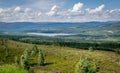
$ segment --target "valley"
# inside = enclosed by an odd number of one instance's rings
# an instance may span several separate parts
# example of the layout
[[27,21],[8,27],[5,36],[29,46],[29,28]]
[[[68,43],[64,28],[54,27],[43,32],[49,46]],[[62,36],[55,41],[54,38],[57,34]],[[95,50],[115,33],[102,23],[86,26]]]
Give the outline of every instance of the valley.
[[[90,73],[119,73],[120,65],[120,31],[119,26],[120,22],[96,22],[66,23],[39,23],[23,22],[9,23],[1,22],[0,25],[0,73],[3,73],[9,70],[9,72],[13,73],[12,69],[10,68],[13,68],[14,72],[21,73],[82,73],[90,71]],[[26,61],[24,63],[24,59],[25,57]],[[42,65],[39,63],[43,61]],[[36,55],[31,55],[33,53]],[[89,70],[84,69],[84,67]],[[22,58],[21,58],[23,55],[23,61]]]

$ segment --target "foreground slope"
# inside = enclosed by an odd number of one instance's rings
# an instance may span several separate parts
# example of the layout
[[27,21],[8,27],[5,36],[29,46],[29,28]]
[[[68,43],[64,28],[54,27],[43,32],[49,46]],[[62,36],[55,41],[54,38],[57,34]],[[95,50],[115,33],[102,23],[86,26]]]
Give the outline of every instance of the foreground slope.
[[[34,71],[36,73],[60,73],[58,72],[65,73],[74,73],[76,63],[78,62],[80,58],[89,57],[91,59],[95,59],[93,60],[99,61],[100,65],[100,68],[99,73],[119,73],[120,67],[120,55],[113,52],[103,51],[102,51],[94,50],[96,51],[82,50],[74,48],[65,47],[55,46],[37,45],[39,49],[40,48],[43,52],[45,57],[45,65],[40,67],[36,65],[36,60],[38,59],[32,60],[31,63],[31,67],[30,69]],[[4,48],[3,44],[0,44],[0,65],[9,64],[13,64],[14,62],[14,57],[17,56],[21,56],[23,52],[26,48],[30,49],[32,48],[34,44],[30,44],[8,40],[6,44],[7,47],[9,51],[8,50],[8,55],[7,59],[4,59],[5,54],[5,50],[2,48]]]

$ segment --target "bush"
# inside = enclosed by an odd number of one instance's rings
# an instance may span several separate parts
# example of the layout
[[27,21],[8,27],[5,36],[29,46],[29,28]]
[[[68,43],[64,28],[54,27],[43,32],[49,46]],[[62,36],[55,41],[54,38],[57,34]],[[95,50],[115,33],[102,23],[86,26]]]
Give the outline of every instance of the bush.
[[22,68],[14,66],[15,65],[4,65],[0,66],[0,73],[29,73],[27,71]]
[[84,59],[80,59],[76,65],[75,69],[75,73],[97,73],[99,71],[99,67],[98,63],[92,60],[93,62],[92,64],[91,59],[87,58]]

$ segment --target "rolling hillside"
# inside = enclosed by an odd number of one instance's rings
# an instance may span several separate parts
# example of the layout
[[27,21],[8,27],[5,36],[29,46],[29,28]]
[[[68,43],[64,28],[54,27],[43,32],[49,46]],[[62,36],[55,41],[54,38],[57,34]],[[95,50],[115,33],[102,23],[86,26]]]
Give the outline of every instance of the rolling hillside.
[[[45,58],[45,65],[43,66],[38,66],[35,64],[37,60],[35,56],[34,58],[35,59],[31,61],[30,60],[31,64],[30,70],[34,71],[36,73],[74,73],[75,70],[75,66],[77,62],[78,62],[80,58],[83,59],[86,57],[87,57],[92,60],[92,59],[99,62],[100,69],[98,73],[119,73],[120,67],[120,55],[113,52],[96,50],[92,51],[88,50],[82,50],[74,48],[65,47],[55,46],[39,45],[37,45],[39,49],[41,49],[43,51]],[[5,54],[4,45],[0,44],[0,65],[8,64],[12,64],[16,63],[14,61],[14,57],[17,56],[21,56],[23,52],[26,48],[30,49],[32,48],[34,44],[30,44],[18,42],[10,40],[9,39],[6,43],[6,45],[8,49],[8,56],[5,60],[4,58]]]

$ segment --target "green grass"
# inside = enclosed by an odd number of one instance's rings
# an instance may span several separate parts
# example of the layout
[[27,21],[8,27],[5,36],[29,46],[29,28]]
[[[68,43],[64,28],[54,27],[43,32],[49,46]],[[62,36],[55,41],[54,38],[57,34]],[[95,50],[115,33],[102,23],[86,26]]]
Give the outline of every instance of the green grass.
[[17,67],[14,65],[6,65],[8,64],[0,66],[0,73],[29,73],[27,71],[19,67]]
[[[54,46],[50,45],[52,46],[44,45],[37,45],[39,49],[40,48],[44,54],[45,58],[45,65],[43,66],[38,66],[36,65],[37,61],[37,57],[33,57],[33,60],[30,61],[31,65],[30,69],[34,70],[35,72],[36,73],[55,73],[59,72],[64,73],[74,73],[75,69],[75,66],[77,62],[78,62],[80,58],[83,59],[86,57],[89,57],[91,59],[96,59],[94,60],[99,61],[100,68],[99,73],[119,73],[120,67],[120,55],[113,52],[106,51],[94,50],[95,51],[84,50],[73,48],[66,47]],[[7,44],[7,46],[9,50],[8,54],[10,55],[4,60],[4,57],[5,53],[3,49],[3,47],[4,46],[0,45],[0,64],[4,64],[8,63],[9,64],[14,63],[14,57],[17,56],[21,56],[23,52],[26,48],[31,49],[33,46],[33,44],[29,44],[18,42],[13,41],[9,40]]]

